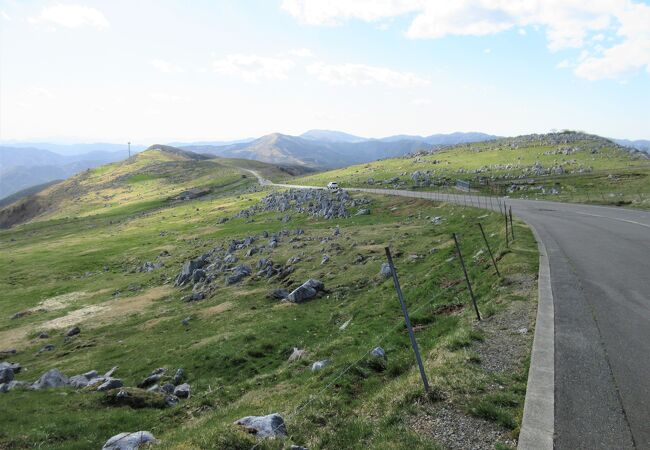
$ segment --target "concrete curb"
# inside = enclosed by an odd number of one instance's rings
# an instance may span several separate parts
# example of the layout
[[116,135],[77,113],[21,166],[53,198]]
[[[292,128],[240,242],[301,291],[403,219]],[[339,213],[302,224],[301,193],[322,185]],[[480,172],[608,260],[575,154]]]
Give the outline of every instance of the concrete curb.
[[522,423],[518,444],[518,449],[523,450],[535,449],[544,450],[553,450],[554,422],[554,304],[550,274],[550,268],[547,250],[536,229],[529,224],[538,243],[539,255],[538,302],[535,330]]

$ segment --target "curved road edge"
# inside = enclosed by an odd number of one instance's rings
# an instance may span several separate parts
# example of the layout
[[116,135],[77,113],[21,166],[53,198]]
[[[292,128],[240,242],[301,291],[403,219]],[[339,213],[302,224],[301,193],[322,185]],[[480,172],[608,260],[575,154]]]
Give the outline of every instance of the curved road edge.
[[550,274],[550,265],[546,247],[535,227],[529,224],[537,241],[539,253],[538,304],[535,327],[535,332],[531,356],[522,423],[518,441],[518,449],[524,450],[533,449],[545,450],[553,449],[554,427],[554,335],[554,304]]

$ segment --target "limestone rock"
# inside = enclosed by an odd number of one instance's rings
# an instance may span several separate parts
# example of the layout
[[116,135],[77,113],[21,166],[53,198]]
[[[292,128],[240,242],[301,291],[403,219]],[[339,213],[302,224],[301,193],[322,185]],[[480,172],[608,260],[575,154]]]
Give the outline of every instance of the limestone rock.
[[285,423],[281,415],[275,413],[264,416],[248,416],[236,421],[235,424],[244,427],[250,432],[261,438],[280,437],[285,437],[287,434]]
[[158,442],[150,432],[146,431],[139,431],[137,432],[129,432],[121,433],[112,437],[106,442],[102,448],[102,450],[138,450],[142,444],[150,443],[154,444]]
[[69,384],[69,378],[60,372],[58,369],[54,368],[55,369],[51,369],[42,375],[36,382],[32,384],[32,389],[39,390],[49,388],[54,388],[64,386]]

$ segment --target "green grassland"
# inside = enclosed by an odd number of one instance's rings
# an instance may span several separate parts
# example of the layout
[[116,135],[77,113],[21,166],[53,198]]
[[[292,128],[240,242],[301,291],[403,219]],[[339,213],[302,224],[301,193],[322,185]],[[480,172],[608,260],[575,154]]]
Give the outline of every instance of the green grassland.
[[[78,190],[60,198],[61,210],[47,212],[27,223],[0,232],[0,349],[17,348],[18,354],[7,358],[25,367],[16,379],[32,381],[54,366],[69,375],[119,366],[116,376],[133,387],[157,367],[184,367],[193,395],[175,407],[134,409],[106,404],[106,394],[62,388],[43,391],[14,390],[0,396],[0,448],[97,449],[111,436],[123,431],[150,430],[161,442],[160,449],[247,449],[259,442],[261,449],[282,449],[292,442],[312,448],[439,448],[442,444],[419,427],[444,406],[468,417],[481,419],[478,426],[495,427],[504,446],[517,436],[523,408],[532,333],[517,333],[522,323],[531,330],[536,306],[537,251],[533,235],[522,223],[515,223],[517,240],[506,249],[500,215],[471,208],[414,199],[369,196],[372,214],[328,221],[292,212],[290,222],[282,222],[283,212],[263,212],[248,219],[231,217],[268,195],[241,168],[240,161],[187,160],[153,150],[128,161],[91,170],[67,186]],[[295,255],[302,259],[284,281],[253,276],[231,287],[217,280],[217,289],[203,301],[188,303],[180,300],[190,290],[172,287],[182,263],[232,239],[289,229],[278,247],[248,258],[239,250],[236,257],[254,267],[261,255],[280,263]],[[433,392],[425,398],[392,282],[378,275],[385,258],[384,245],[392,249]],[[287,422],[288,439],[261,441],[232,424],[239,417],[280,412]],[[298,305],[267,298],[273,288],[295,288],[311,276],[326,283],[324,296]],[[450,233],[457,232],[484,320],[478,324],[471,307]],[[484,224],[504,278],[496,278],[476,223]],[[168,200],[188,188],[210,187],[210,194],[187,202]],[[519,342],[519,349],[497,371],[491,366],[504,354],[502,341]],[[259,163],[245,163],[268,178],[281,179],[283,170]],[[367,353],[380,344],[388,354],[387,366],[378,365]],[[294,363],[287,360],[294,346],[306,349],[307,357]],[[146,261],[164,262],[164,267],[147,273],[136,270]],[[333,362],[320,372],[310,371],[311,362],[328,358]],[[83,332],[67,343],[62,333],[74,324]],[[56,346],[52,352],[36,353],[46,342]],[[442,223],[434,226],[429,218],[442,216]],[[48,331],[49,339],[38,339],[41,331]],[[323,253],[332,258],[321,266]],[[292,232],[299,227],[306,232],[298,236]],[[340,236],[331,232],[339,224]],[[190,316],[187,327],[180,322]]]
[[[290,182],[308,185],[324,185],[330,181],[337,181],[342,187],[397,187],[409,189],[446,190],[458,180],[470,181],[472,188],[480,193],[513,197],[610,205],[650,208],[650,160],[641,153],[632,153],[628,150],[600,137],[576,133],[566,132],[553,135],[537,135],[453,146],[426,154],[418,154],[353,166],[300,178]],[[411,177],[415,171],[431,171],[431,186],[423,186],[421,180],[417,182]],[[530,169],[537,163],[552,173],[537,174]],[[554,173],[551,168],[562,166],[562,174]],[[395,177],[400,177],[397,182],[387,182]]]

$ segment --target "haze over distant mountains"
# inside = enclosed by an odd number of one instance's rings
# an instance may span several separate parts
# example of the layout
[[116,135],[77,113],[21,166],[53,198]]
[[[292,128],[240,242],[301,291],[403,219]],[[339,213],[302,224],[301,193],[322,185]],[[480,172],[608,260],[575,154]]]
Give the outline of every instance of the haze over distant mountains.
[[[297,166],[315,169],[328,169],[402,155],[420,150],[429,150],[451,145],[497,139],[498,136],[477,132],[460,132],[425,136],[411,135],[397,135],[380,138],[367,138],[338,131],[313,129],[298,136],[275,133],[260,137],[227,141],[172,142],[167,145],[190,151],[220,157],[232,157],[250,159],[285,166]],[[127,144],[91,143],[62,144],[58,143],[5,141],[0,144],[0,199],[13,195],[20,196],[20,191],[39,185],[66,178],[89,168],[125,159],[128,155]],[[612,139],[617,143],[650,153],[650,140],[636,140]],[[132,155],[145,149],[146,145],[131,144]]]
[[216,156],[252,159],[268,163],[304,166],[317,169],[327,169],[361,163],[385,158],[398,156],[420,150],[428,150],[441,146],[469,142],[475,142],[496,139],[497,136],[480,133],[459,133],[432,135],[427,137],[402,135],[376,139],[365,138],[337,131],[323,130],[311,130],[299,136],[293,136],[276,133],[270,134],[251,141],[225,145],[181,145],[181,148],[195,152],[211,154]]

